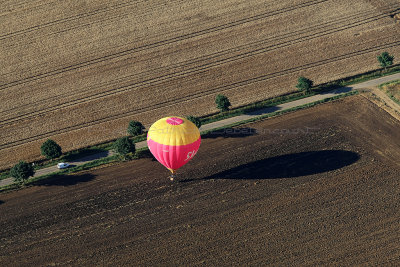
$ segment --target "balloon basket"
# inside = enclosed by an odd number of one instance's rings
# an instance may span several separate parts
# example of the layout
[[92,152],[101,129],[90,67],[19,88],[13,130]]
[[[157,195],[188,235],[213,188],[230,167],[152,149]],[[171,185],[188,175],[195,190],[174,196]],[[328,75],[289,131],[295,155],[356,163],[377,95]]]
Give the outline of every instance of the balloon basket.
[[170,181],[174,181],[176,179],[177,175],[176,174],[176,170],[170,169],[169,170],[171,171],[171,175],[169,176],[170,180]]

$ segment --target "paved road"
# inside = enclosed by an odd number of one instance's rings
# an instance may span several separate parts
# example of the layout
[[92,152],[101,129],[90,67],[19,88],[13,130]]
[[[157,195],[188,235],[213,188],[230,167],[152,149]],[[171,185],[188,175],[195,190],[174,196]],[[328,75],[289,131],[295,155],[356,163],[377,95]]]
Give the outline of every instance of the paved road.
[[310,103],[327,98],[332,97],[339,94],[348,92],[354,90],[364,88],[374,87],[386,82],[395,80],[400,79],[400,73],[392,75],[356,84],[346,87],[339,88],[328,92],[297,100],[286,103],[273,107],[267,108],[246,114],[241,115],[223,120],[211,123],[205,125],[200,128],[201,131],[209,130],[231,124],[241,121],[268,114],[269,113],[277,111],[281,111],[305,104]]
[[[298,100],[267,108],[241,115],[215,122],[204,125],[200,128],[200,131],[205,131],[221,127],[245,120],[268,114],[277,111],[281,111],[327,98],[354,90],[358,89],[375,87],[383,83],[400,79],[400,73],[396,74],[390,75],[384,77],[356,84],[346,87],[339,88],[328,92],[316,95]],[[101,152],[93,155],[87,156],[75,161],[68,162],[69,164],[77,166],[82,165],[91,161],[113,155],[114,153],[110,151],[106,152]],[[55,172],[59,169],[55,166],[41,169],[36,171],[35,175],[33,177],[39,176]],[[8,185],[13,183],[12,177],[7,179],[0,180],[0,186]],[[136,149],[147,147],[146,141],[136,143]],[[393,102],[387,96],[386,101]]]
[[[81,158],[73,161],[69,161],[68,163],[72,166],[77,166],[82,165],[91,161],[95,160],[114,155],[115,153],[112,151],[104,151],[106,152],[102,152],[87,156]],[[37,170],[36,171],[33,177],[36,177],[48,174],[53,173],[59,170],[55,164],[54,166],[52,166]],[[12,178],[8,178],[6,179],[0,180],[0,186],[8,185],[13,183],[13,179]]]

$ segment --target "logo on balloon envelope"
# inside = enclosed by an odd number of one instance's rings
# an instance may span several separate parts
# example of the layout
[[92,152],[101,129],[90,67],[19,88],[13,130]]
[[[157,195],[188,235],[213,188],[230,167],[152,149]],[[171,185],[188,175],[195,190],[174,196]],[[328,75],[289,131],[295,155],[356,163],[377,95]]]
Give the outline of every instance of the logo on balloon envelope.
[[194,155],[198,152],[194,150],[195,151],[192,151],[188,152],[187,157],[185,160],[186,161],[194,157]]
[[151,152],[156,159],[173,173],[178,169],[184,165],[194,157],[198,150],[201,142],[201,138],[199,130],[192,122],[184,118],[178,117],[166,117],[155,122],[149,129],[147,139],[148,146]]
[[175,117],[171,117],[173,118],[169,118],[165,121],[169,124],[174,125],[179,125],[183,123],[184,122],[181,118]]

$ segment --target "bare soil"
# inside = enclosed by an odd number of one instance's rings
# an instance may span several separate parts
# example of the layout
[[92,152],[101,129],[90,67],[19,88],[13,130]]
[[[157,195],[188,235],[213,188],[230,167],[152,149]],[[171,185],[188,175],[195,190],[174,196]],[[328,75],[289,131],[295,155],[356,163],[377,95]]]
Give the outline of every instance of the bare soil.
[[148,158],[124,163],[72,176],[59,176],[23,190],[0,194],[0,266],[60,266],[71,265],[90,266],[109,265],[149,266],[204,265],[211,266],[234,265],[311,265],[399,265],[400,213],[400,163],[400,123],[364,97],[355,96],[229,130],[212,134],[204,138],[200,150],[192,162],[181,169],[178,181],[172,183],[167,179],[168,172],[159,163]]
[[318,84],[377,68],[376,55],[383,51],[396,55],[400,54],[400,27],[391,16],[400,6],[399,1],[368,0],[351,2],[343,0],[300,0],[266,1],[262,0],[198,1],[120,1],[52,1],[48,0],[26,1],[2,1],[0,36],[0,128],[0,168],[8,167],[20,160],[34,160],[40,157],[40,145],[48,138],[54,139],[67,151],[109,140],[125,135],[129,120],[139,120],[148,126],[158,118],[173,114],[182,116],[208,114],[216,111],[214,100],[216,93],[226,93],[234,107],[294,91],[297,78],[301,75],[309,77]]

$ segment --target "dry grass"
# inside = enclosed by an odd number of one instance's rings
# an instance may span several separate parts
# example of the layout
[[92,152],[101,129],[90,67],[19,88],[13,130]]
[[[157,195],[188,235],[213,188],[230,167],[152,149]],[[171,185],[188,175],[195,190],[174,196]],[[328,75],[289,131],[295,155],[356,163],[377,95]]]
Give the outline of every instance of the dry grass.
[[382,90],[383,88],[387,94],[388,93],[391,97],[392,96],[400,102],[400,80],[399,80],[392,83],[387,84],[382,86]]
[[400,28],[389,15],[399,4],[384,4],[380,1],[359,1],[352,3],[343,0],[251,1],[238,0],[224,1],[99,1],[77,4],[72,1],[53,2],[49,1],[6,2],[0,14],[6,26],[0,29],[0,86],[1,116],[0,149],[2,153],[0,168],[8,167],[20,159],[32,160],[38,157],[40,144],[48,137],[55,139],[66,151],[112,139],[125,134],[128,121],[133,119],[141,121],[147,126],[158,118],[169,114],[186,115],[203,115],[215,111],[214,98],[217,93],[225,93],[236,106],[294,91],[297,77],[303,75],[321,83],[377,68],[376,55],[384,50],[400,56]]

